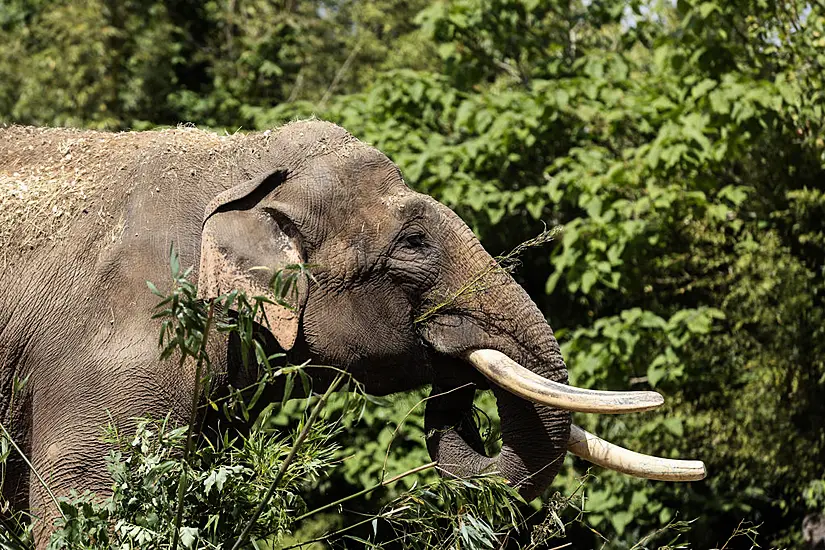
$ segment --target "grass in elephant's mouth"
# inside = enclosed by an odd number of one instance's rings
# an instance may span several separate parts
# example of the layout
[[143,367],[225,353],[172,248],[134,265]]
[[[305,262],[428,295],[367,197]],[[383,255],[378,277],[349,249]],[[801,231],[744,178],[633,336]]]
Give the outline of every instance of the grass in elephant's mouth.
[[563,226],[556,226],[550,229],[546,229],[535,237],[519,244],[506,254],[495,257],[495,261],[472,277],[457,290],[451,294],[439,298],[437,302],[414,320],[416,324],[423,323],[438,314],[444,313],[457,305],[460,299],[489,289],[494,283],[488,279],[489,275],[497,273],[513,273],[520,265],[519,256],[524,253],[527,249],[542,246],[557,239],[563,232]]
[[519,258],[527,249],[545,245],[554,241],[563,234],[564,230],[563,226],[557,225],[550,229],[546,229],[535,237],[519,244],[506,254],[496,257],[496,260],[501,267],[510,273],[517,269],[520,264]]

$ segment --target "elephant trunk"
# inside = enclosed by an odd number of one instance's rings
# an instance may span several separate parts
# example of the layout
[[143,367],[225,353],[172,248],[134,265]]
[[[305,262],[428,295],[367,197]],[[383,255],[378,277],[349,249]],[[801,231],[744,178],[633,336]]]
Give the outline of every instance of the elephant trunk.
[[[643,478],[673,481],[694,481],[705,477],[705,466],[699,461],[670,460],[641,455],[606,442],[571,425],[570,411],[616,414],[649,410],[663,404],[663,397],[655,392],[613,392],[581,389],[567,385],[567,370],[553,332],[542,314],[523,289],[482,250],[479,245],[471,263],[483,276],[474,276],[472,285],[461,283],[460,288],[472,290],[462,296],[454,295],[447,305],[438,307],[438,314],[427,320],[424,336],[441,355],[460,360],[465,376],[436,374],[425,415],[428,451],[444,473],[457,476],[498,473],[517,489],[525,499],[531,500],[543,492],[558,472],[567,450],[599,465]],[[474,385],[462,383],[475,379],[467,372],[479,371],[491,384],[501,419],[501,453],[493,458],[487,456],[473,419]]]
[[[535,393],[540,394],[546,386],[567,388],[567,370],[552,330],[541,313],[523,289],[504,271],[494,270],[486,276],[485,289],[465,300],[455,312],[442,314],[427,326],[428,338],[439,351],[454,358],[461,358],[465,369],[470,370],[475,366],[491,381],[501,420],[502,450],[496,458],[486,457],[472,418],[474,388],[435,381],[425,416],[425,426],[430,454],[444,472],[458,477],[496,471],[529,500],[536,497],[547,487],[560,469],[570,435],[570,411],[538,402],[523,393],[525,377],[539,382]],[[502,362],[488,361],[492,354],[497,358],[507,357],[518,368],[502,369]]]

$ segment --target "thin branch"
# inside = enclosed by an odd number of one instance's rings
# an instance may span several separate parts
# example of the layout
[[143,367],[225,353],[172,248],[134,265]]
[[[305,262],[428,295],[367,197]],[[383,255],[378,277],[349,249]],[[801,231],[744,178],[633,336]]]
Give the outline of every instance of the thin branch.
[[63,519],[67,519],[60,508],[58,500],[45,481],[13,439],[10,434],[2,423],[0,423],[0,429],[11,444],[32,472],[37,478],[48,494],[56,506],[58,511]]
[[518,69],[517,69],[508,63],[502,60],[497,59],[493,59],[493,63],[507,74],[520,82],[524,83],[525,79]]
[[231,550],[237,550],[246,542],[255,523],[262,513],[276,491],[277,487],[307,436],[311,428],[324,406],[328,398],[338,385],[345,375],[339,374],[330,385],[327,390],[319,399],[306,422],[290,452],[286,458],[282,463],[276,476],[252,517],[248,521],[241,534],[233,546]]
[[438,464],[434,461],[429,463],[419,466],[397,475],[387,480],[384,480],[379,483],[320,507],[306,513],[298,517],[294,522],[297,522],[328,509],[358,497],[368,494],[377,489],[388,486],[410,475],[433,468]]
[[[189,424],[182,462],[183,462],[177,493],[178,505],[176,515],[171,549],[175,550],[178,546],[179,532],[182,521],[184,497],[186,482],[186,470],[193,443],[195,419],[197,414],[202,373],[206,345],[214,316],[215,306],[215,299],[210,299],[209,308],[201,341],[197,354],[197,362],[195,376],[195,384],[191,406]],[[181,363],[185,361],[186,354],[184,352]]]
[[349,68],[353,61],[355,56],[361,48],[363,41],[363,35],[362,35],[352,50],[343,64],[336,73],[336,74],[331,84],[325,92],[318,105],[318,109],[320,110],[324,108],[336,86]]
[[303,86],[304,78],[304,67],[302,66],[297,75],[290,94],[287,100],[287,103],[291,103],[296,100]]

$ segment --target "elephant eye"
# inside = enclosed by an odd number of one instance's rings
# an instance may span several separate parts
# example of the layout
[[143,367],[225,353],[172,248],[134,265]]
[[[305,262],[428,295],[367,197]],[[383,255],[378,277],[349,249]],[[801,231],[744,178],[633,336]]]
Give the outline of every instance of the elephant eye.
[[404,244],[409,248],[421,248],[425,243],[425,235],[420,232],[416,232],[407,235],[404,239]]

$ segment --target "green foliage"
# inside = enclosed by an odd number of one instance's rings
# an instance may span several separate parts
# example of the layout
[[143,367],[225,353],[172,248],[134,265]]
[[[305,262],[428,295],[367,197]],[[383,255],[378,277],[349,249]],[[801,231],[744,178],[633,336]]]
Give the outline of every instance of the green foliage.
[[[411,187],[431,194],[460,213],[491,251],[509,250],[550,226],[563,225],[563,235],[550,250],[526,250],[517,276],[557,330],[575,383],[600,388],[657,388],[668,404],[655,413],[618,417],[576,417],[576,422],[610,439],[643,452],[704,459],[710,474],[705,482],[681,485],[643,482],[600,470],[584,491],[587,528],[571,524],[566,535],[584,548],[604,543],[594,530],[620,549],[663,527],[697,518],[680,540],[700,547],[721,546],[730,535],[752,536],[743,518],[757,525],[770,545],[798,546],[802,517],[824,511],[822,464],[825,460],[825,271],[824,121],[825,9],[821,2],[607,0],[603,2],[512,0],[262,2],[252,1],[181,2],[174,10],[155,2],[111,4],[96,0],[78,3],[16,0],[1,12],[0,120],[120,127],[195,121],[200,124],[267,128],[312,113],[338,122],[397,161]],[[339,437],[341,466],[305,497],[318,507],[321,491],[340,498],[372,485],[387,471],[408,470],[424,462],[422,408],[416,397],[366,403],[361,422]],[[382,487],[348,503],[358,512],[399,496],[399,488]],[[556,485],[571,494],[585,465],[569,457]]]
[[[408,471],[431,461],[425,443],[425,434],[423,424],[424,392],[418,391],[388,399],[370,397],[364,404],[363,414],[348,419],[346,428],[338,442],[341,447],[340,458],[342,463],[334,475],[320,487],[326,492],[339,492],[341,487],[369,487],[377,480],[385,479],[390,473]],[[427,471],[413,478],[405,478],[389,490],[391,495],[397,495],[401,490],[410,489],[416,484],[435,481],[437,477],[434,471]],[[329,403],[332,411],[342,406],[343,396],[338,396]],[[371,501],[377,500],[374,494],[368,497]],[[378,501],[388,495],[378,494]]]
[[398,543],[405,548],[425,549],[432,548],[466,548],[489,549],[497,548],[500,543],[500,536],[496,531],[502,528],[517,529],[522,520],[515,503],[519,500],[516,492],[501,480],[493,478],[479,478],[464,480],[441,480],[415,488],[385,506],[379,516],[386,521],[394,537],[384,544]]
[[[186,444],[187,427],[171,428],[166,421],[144,421],[139,422],[135,435],[127,438],[116,432],[110,441],[116,448],[109,457],[109,470],[113,479],[113,495],[103,500],[90,495],[77,495],[62,502],[62,508],[67,518],[50,541],[50,548],[99,547],[117,547],[166,548],[172,538],[178,506],[177,492],[182,470],[186,471],[187,486],[184,493],[183,510],[184,520],[179,530],[181,544],[186,548],[206,548],[230,544],[236,540],[266,492],[294,441],[258,423],[247,437],[240,439],[223,438],[211,445],[207,444],[198,447],[185,463],[179,457]],[[280,537],[288,532],[295,514],[306,510],[298,491],[319,476],[322,468],[328,465],[336,449],[327,443],[333,423],[314,428],[263,514],[255,521],[254,538]]]
[[2,46],[4,53],[0,66],[0,82],[0,103],[3,119],[42,124],[78,125],[115,128],[126,122],[138,125],[170,116],[164,100],[176,87],[175,67],[183,62],[176,29],[163,3],[115,2],[103,0],[84,0],[79,2],[20,1],[15,3],[14,16],[5,19]]
[[236,130],[249,125],[257,111],[287,100],[307,100],[323,106],[334,93],[361,89],[379,69],[416,59],[422,68],[435,56],[422,49],[413,17],[427,2],[387,0],[367,4],[353,1],[229,0],[167,2],[95,0],[16,0],[0,9],[0,46],[4,54],[0,60],[0,120],[34,124],[68,125],[115,129],[138,128],[189,121]]

